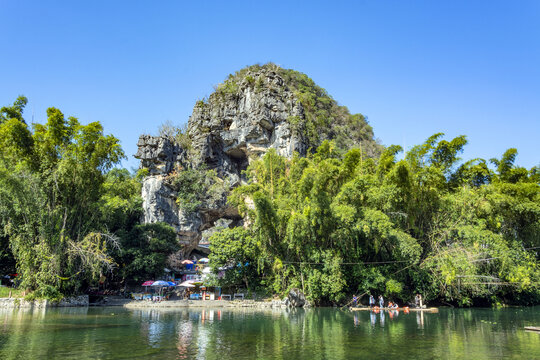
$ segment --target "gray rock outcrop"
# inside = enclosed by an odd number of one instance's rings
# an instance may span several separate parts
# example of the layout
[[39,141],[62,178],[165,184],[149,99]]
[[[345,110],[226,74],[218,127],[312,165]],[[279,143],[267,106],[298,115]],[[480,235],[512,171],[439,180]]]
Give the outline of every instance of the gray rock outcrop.
[[284,299],[284,303],[289,307],[302,307],[306,305],[307,303],[305,296],[301,290],[296,288],[292,288],[289,292],[288,296]]

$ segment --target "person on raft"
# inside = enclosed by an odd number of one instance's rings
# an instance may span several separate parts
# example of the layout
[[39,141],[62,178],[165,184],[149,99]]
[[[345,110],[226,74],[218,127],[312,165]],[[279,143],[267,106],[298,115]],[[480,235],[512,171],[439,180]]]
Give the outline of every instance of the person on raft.
[[375,300],[373,296],[373,295],[370,294],[369,299],[369,307],[371,307],[371,308],[375,306]]
[[397,309],[398,307],[398,305],[393,303],[394,302],[389,302],[388,304],[388,308],[391,309]]
[[357,307],[358,301],[358,299],[356,295],[354,295],[352,300],[354,308],[355,307]]
[[418,293],[415,297],[415,304],[416,308],[421,308],[422,306],[422,296]]
[[379,295],[378,301],[379,299],[379,304],[380,308],[384,308],[384,299],[382,295]]

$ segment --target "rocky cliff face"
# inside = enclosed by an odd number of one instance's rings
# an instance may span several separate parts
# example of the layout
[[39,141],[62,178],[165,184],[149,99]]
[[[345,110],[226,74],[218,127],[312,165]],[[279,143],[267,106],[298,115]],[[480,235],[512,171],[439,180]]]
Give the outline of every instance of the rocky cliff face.
[[[165,222],[175,227],[184,246],[184,257],[194,249],[208,244],[208,237],[219,228],[241,225],[242,220],[235,209],[228,206],[226,202],[227,191],[243,182],[242,171],[246,169],[249,163],[274,147],[279,155],[291,158],[294,152],[305,155],[309,144],[305,130],[306,118],[305,109],[298,97],[298,92],[286,83],[278,67],[258,66],[241,72],[220,85],[207,101],[198,101],[188,122],[187,131],[181,137],[144,135],[140,137],[136,157],[141,160],[141,167],[148,169],[149,175],[144,179],[142,192],[144,212],[144,222]],[[179,203],[178,194],[184,189],[173,181],[178,174],[187,171],[203,171],[214,170],[214,183],[221,186],[221,190],[216,192],[214,184],[211,196],[201,196],[196,209],[188,210]],[[209,191],[209,186],[199,191]]]
[[235,92],[218,91],[212,94],[207,102],[197,102],[188,123],[187,135],[188,143],[182,146],[170,138],[145,135],[140,137],[136,157],[141,160],[141,167],[148,168],[149,174],[144,180],[142,193],[144,213],[144,222],[165,222],[175,227],[187,253],[198,246],[207,244],[209,235],[214,232],[215,227],[236,226],[241,220],[237,211],[226,204],[226,197],[210,203],[203,203],[197,211],[189,212],[182,210],[177,203],[177,191],[167,179],[176,171],[195,168],[215,169],[218,177],[228,183],[231,188],[239,185],[242,181],[242,170],[246,169],[250,161],[264,154],[268,149],[273,148],[282,156],[291,157],[294,152],[305,155],[307,149],[300,130],[293,129],[288,119],[292,117],[302,118],[304,114],[303,106],[285,84],[282,78],[273,71],[263,71],[256,75],[260,85],[257,89],[248,79],[240,82]]

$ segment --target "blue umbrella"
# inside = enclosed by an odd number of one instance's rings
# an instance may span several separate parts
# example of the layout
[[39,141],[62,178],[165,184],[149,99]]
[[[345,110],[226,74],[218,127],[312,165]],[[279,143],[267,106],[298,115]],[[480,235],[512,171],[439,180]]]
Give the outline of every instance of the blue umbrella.
[[161,287],[159,291],[160,296],[161,296],[161,292],[163,287],[169,287],[170,285],[168,281],[159,280],[155,282],[150,286],[154,286]]
[[177,285],[175,282],[169,281],[168,282],[169,286],[174,287]]

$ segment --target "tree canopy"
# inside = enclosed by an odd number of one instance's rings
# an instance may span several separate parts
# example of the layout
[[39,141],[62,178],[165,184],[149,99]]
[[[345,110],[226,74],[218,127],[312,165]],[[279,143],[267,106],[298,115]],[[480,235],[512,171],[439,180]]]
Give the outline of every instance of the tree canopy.
[[[517,149],[510,148],[498,159],[474,159],[463,162],[459,157],[468,140],[463,135],[447,141],[440,132],[401,156],[401,146],[389,146],[376,158],[367,155],[365,149],[352,147],[346,153],[338,137],[324,141],[304,158],[297,155],[288,160],[271,149],[261,158],[251,163],[245,173],[248,182],[232,190],[228,200],[244,216],[244,226],[217,232],[211,237],[211,262],[215,271],[226,270],[225,276],[217,281],[223,286],[243,286],[254,291],[283,294],[292,288],[301,288],[315,304],[340,303],[349,294],[379,293],[402,302],[412,299],[414,293],[421,292],[426,299],[460,305],[512,303],[528,304],[540,301],[540,168],[526,169],[516,165]],[[54,298],[83,291],[104,274],[121,282],[128,279],[139,281],[160,276],[170,255],[180,249],[175,230],[166,224],[139,224],[142,211],[141,182],[146,173],[142,170],[135,174],[115,167],[124,156],[117,137],[105,134],[100,123],[81,124],[75,117],[67,117],[57,108],[48,108],[46,123],[29,126],[22,116],[27,98],[19,96],[14,105],[0,108],[0,271],[18,271],[21,286],[41,297]],[[214,181],[215,171],[200,168],[168,179],[178,191],[180,207],[186,211],[196,209],[203,202],[220,200],[229,185]]]

